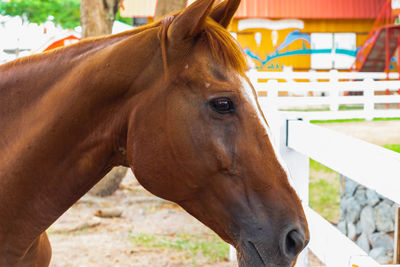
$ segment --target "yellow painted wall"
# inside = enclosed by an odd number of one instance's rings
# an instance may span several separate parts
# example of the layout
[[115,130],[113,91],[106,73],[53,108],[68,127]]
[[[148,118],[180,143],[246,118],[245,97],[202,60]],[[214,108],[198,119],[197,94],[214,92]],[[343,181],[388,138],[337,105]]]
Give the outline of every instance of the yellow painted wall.
[[[235,19],[230,26],[230,30],[237,33],[237,37],[238,41],[243,48],[248,49],[262,60],[266,59],[267,54],[271,55],[280,44],[284,41],[288,34],[297,29],[286,29],[277,31],[278,37],[276,45],[273,45],[271,35],[273,30],[263,29],[249,29],[238,32],[238,19]],[[368,34],[372,27],[374,20],[352,19],[354,20],[304,20],[304,29],[298,30],[302,33],[356,33],[357,38],[356,43],[357,47],[363,44],[367,38]],[[293,66],[294,69],[309,69],[311,64],[311,55],[295,55],[272,59],[263,68],[270,69],[278,69],[284,66]],[[288,51],[298,50],[303,48],[310,49],[310,44],[304,40],[297,40],[287,47]],[[257,45],[254,37],[256,32],[260,32],[262,35],[262,40],[260,46]],[[261,67],[261,64],[257,61],[252,60],[257,67]]]

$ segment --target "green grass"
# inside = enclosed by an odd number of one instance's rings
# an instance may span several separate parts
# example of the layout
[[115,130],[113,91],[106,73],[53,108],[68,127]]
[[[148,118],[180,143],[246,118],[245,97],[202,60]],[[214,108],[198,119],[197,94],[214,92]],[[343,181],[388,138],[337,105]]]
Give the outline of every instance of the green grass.
[[[227,260],[229,251],[229,246],[215,234],[208,236],[198,236],[186,234],[182,234],[171,236],[162,236],[143,233],[139,233],[130,235],[130,241],[134,243],[137,246],[147,248],[152,248],[165,249],[169,251],[174,251],[183,252],[186,258],[195,259],[198,254],[201,254],[212,262],[218,262]],[[192,263],[196,266],[195,262]]]
[[[309,191],[310,189],[309,198],[310,206],[316,211],[329,221],[336,223],[338,222],[339,215],[340,209],[340,184],[337,173],[329,168],[311,159],[310,160],[310,180]],[[393,151],[400,153],[400,144],[388,144],[383,146],[384,147]]]
[[310,159],[310,170],[313,170],[319,172],[330,173],[334,173],[334,171],[333,170],[318,162],[312,159]]
[[337,173],[329,168],[311,159],[310,160],[310,169],[309,202],[311,207],[327,220],[332,222],[337,223],[339,218],[340,194],[340,185]]
[[[362,122],[366,120],[364,119],[339,119],[337,120],[313,120],[309,122],[314,123],[337,123],[354,122]],[[400,118],[374,118],[373,121],[387,121],[400,120]]]
[[362,122],[366,120],[364,119],[338,119],[336,120],[312,120],[309,122],[314,123],[338,123],[355,122]]
[[400,153],[400,144],[389,144],[382,146],[390,150],[394,151],[398,153]]
[[[302,109],[280,109],[283,111],[297,111],[308,112],[323,111],[327,111],[331,110],[327,107],[325,108],[320,108]],[[339,110],[361,110],[364,108],[361,106],[347,106],[339,105]]]

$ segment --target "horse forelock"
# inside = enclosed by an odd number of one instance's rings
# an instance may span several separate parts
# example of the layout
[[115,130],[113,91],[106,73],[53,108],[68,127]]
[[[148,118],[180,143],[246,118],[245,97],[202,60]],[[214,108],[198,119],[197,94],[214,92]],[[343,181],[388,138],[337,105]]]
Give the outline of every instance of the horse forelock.
[[236,71],[243,75],[248,69],[248,65],[246,59],[243,52],[238,43],[227,30],[212,19],[208,18],[204,26],[204,29],[201,33],[201,39],[205,41],[210,49],[213,58],[219,63]]
[[[243,75],[248,69],[248,65],[246,59],[242,50],[237,42],[227,30],[212,19],[207,17],[202,29],[196,39],[199,42],[203,42],[207,47],[211,53],[213,59],[217,61],[218,63],[236,71]],[[168,37],[168,29],[178,15],[179,13],[174,15],[168,16],[160,20],[161,27],[160,34],[163,64],[166,77],[170,77],[168,72],[169,68],[167,53]],[[191,51],[189,48],[184,56],[190,56]]]

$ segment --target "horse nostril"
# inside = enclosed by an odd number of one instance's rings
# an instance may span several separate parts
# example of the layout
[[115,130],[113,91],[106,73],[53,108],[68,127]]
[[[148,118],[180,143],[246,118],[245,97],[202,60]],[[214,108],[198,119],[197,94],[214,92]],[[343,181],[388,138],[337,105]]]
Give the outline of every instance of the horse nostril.
[[288,257],[294,257],[305,247],[306,243],[303,235],[296,230],[292,230],[286,235],[285,240],[283,244],[283,250],[284,254]]

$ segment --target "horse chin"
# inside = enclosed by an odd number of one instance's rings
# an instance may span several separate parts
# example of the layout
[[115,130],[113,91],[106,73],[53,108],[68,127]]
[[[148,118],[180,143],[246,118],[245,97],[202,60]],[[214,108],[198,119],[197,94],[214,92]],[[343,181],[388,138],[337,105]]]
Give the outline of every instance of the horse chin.
[[255,246],[251,245],[247,248],[238,250],[238,266],[241,267],[292,267],[294,266],[296,261],[295,261],[291,263],[283,264],[281,263],[277,264],[265,259],[266,257],[261,256],[259,252],[256,248]]

